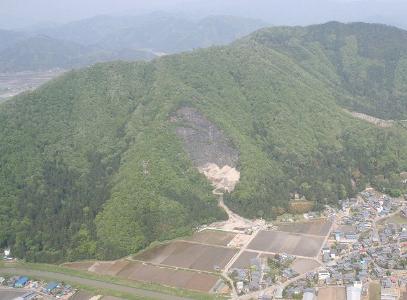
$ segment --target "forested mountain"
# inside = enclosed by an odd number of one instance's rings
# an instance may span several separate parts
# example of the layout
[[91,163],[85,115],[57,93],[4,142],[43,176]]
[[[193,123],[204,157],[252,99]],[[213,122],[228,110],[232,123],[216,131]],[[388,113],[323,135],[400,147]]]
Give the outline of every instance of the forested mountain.
[[[337,96],[339,103],[351,109],[386,119],[407,119],[407,47],[407,31],[388,26],[362,23],[342,24],[334,21],[323,26],[299,27],[295,28],[285,27],[261,31],[250,38],[267,46],[275,48],[291,57],[306,70],[333,85],[339,85],[340,92],[347,91]],[[320,63],[321,55],[325,60],[327,67]]]
[[[218,47],[162,57],[151,62],[107,63],[68,73],[33,92],[18,96],[0,106],[0,247],[10,245],[15,254],[33,261],[56,261],[90,258],[114,258],[140,250],[156,240],[162,240],[185,234],[197,225],[225,217],[211,191],[211,186],[195,169],[176,131],[189,125],[173,116],[180,110],[199,112],[222,131],[238,154],[237,167],[242,174],[235,191],[225,196],[225,201],[233,210],[247,217],[273,218],[287,209],[290,193],[297,192],[316,203],[317,208],[354,194],[370,183],[395,195],[406,188],[400,183],[399,172],[407,170],[407,131],[400,123],[388,128],[380,128],[353,117],[342,108],[357,108],[361,112],[380,112],[378,98],[386,94],[386,116],[396,119],[404,116],[406,100],[401,97],[405,91],[406,33],[395,28],[380,25],[328,23],[304,28],[273,28],[261,30],[229,46]],[[377,44],[382,41],[398,47],[396,52],[390,52],[391,46]],[[373,70],[380,74],[385,69],[383,82]]]
[[237,38],[248,34],[265,25],[262,21],[226,16],[214,16],[198,21],[194,21],[171,14],[155,13],[137,17],[133,16],[124,17],[100,16],[55,27],[25,32],[0,31],[0,72],[10,72],[32,70],[45,70],[55,68],[64,68],[69,69],[88,65],[98,62],[117,60],[148,60],[164,53],[173,53],[205,47],[230,43]]

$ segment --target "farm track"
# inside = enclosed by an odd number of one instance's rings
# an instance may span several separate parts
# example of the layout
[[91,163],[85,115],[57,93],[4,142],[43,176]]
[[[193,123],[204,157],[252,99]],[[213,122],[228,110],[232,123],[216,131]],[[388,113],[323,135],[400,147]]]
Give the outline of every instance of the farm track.
[[84,285],[95,288],[107,289],[112,290],[119,292],[136,295],[144,298],[162,300],[188,300],[192,298],[188,298],[170,295],[158,292],[145,290],[128,286],[106,282],[92,279],[88,279],[84,278],[60,273],[27,269],[23,268],[0,268],[0,274],[7,275],[23,275],[32,277],[47,278],[51,278],[55,280],[62,281]]

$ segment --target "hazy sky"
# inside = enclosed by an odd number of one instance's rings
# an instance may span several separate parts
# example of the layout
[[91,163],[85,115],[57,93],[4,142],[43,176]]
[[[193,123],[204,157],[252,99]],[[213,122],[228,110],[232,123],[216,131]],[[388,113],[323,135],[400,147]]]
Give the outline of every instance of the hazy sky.
[[212,14],[224,14],[245,16],[262,19],[276,25],[284,24],[288,25],[318,23],[330,20],[353,21],[357,20],[366,21],[376,21],[396,23],[404,22],[407,17],[407,0],[0,0],[0,27],[7,27],[12,28],[26,26],[36,23],[55,22],[62,23],[102,14],[126,14],[135,15],[158,10],[183,13],[194,16],[202,16]]

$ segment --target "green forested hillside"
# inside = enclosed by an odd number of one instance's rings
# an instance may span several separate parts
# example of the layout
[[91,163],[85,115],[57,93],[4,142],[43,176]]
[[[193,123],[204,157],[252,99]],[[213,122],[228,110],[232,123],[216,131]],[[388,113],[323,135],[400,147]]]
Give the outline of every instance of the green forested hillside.
[[[179,124],[170,118],[181,107],[194,107],[224,132],[239,151],[238,168],[242,177],[235,191],[225,197],[225,202],[235,211],[245,216],[272,218],[287,208],[290,193],[297,192],[316,202],[317,208],[353,194],[368,182],[396,194],[403,190],[397,174],[407,170],[407,130],[397,124],[390,128],[379,128],[352,117],[341,108],[355,102],[375,107],[378,100],[358,94],[348,86],[336,62],[322,44],[309,38],[310,46],[302,46],[298,33],[315,31],[316,26],[305,28],[275,28],[260,31],[230,46],[213,48],[160,58],[149,63],[106,63],[70,73],[31,93],[19,96],[0,106],[0,247],[10,245],[16,255],[35,261],[55,261],[81,259],[90,257],[111,258],[122,256],[146,247],[149,243],[185,234],[197,225],[226,217],[217,207],[217,199],[212,195],[209,183],[195,169],[175,132]],[[378,39],[389,30],[399,32],[393,28],[351,24],[345,26],[349,40],[368,35],[372,28],[383,28],[384,33],[376,29]],[[319,25],[321,32],[338,24]],[[335,40],[336,31],[330,29],[328,35]]]
[[384,25],[359,23],[345,24],[333,22],[320,26],[298,27],[294,28],[284,27],[260,31],[250,37],[260,43],[274,48],[289,55],[306,70],[340,90],[337,96],[338,103],[351,109],[369,114],[384,119],[407,119],[407,46],[407,31]]

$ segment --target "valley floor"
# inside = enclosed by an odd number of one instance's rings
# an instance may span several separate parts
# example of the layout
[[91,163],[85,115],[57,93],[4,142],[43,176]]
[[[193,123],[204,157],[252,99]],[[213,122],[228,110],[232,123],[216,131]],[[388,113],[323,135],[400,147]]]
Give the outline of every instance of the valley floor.
[[26,71],[28,72],[6,73],[0,73],[0,102],[4,101],[10,98],[23,92],[33,90],[41,85],[54,78],[64,73],[66,70],[57,69],[55,70],[51,70],[34,72]]

